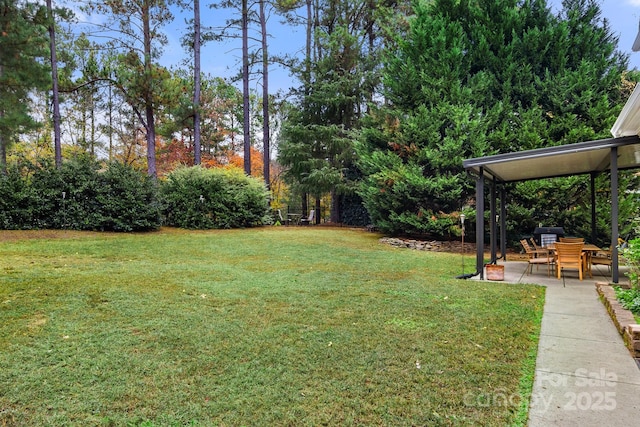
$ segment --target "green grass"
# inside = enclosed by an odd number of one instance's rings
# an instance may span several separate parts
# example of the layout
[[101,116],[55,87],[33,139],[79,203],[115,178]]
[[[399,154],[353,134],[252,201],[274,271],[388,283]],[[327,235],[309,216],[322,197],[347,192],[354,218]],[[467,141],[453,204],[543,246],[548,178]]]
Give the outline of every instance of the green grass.
[[156,233],[131,235],[71,234],[61,238],[4,240],[0,245],[0,425],[158,425],[292,425],[492,425],[525,424],[544,297],[543,287],[455,280],[460,271],[460,255],[394,249],[379,243],[376,234],[346,229],[275,227],[251,230],[194,232],[165,229]]

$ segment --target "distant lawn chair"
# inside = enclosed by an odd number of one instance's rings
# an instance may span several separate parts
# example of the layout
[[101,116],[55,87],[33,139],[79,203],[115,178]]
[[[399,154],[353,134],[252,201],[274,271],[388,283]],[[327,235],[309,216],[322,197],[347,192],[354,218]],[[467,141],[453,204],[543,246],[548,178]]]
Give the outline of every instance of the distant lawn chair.
[[300,224],[303,225],[309,225],[313,224],[315,216],[315,210],[310,210],[309,216],[306,218],[301,218],[300,220]]
[[280,223],[280,224],[284,225],[288,225],[289,222],[283,218],[282,214],[280,209],[277,209],[278,218]]
[[[611,272],[612,264],[613,245],[606,250],[599,251],[592,255],[591,260],[592,265],[603,265],[607,266],[609,272]],[[622,239],[619,238],[619,248],[622,249],[626,246],[626,242]]]

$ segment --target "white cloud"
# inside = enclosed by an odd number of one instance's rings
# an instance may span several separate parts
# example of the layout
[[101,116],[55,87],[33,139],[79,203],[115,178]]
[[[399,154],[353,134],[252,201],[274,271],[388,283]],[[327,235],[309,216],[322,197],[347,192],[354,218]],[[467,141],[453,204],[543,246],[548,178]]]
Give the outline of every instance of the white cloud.
[[635,7],[640,7],[640,0],[627,0],[627,4],[628,4]]

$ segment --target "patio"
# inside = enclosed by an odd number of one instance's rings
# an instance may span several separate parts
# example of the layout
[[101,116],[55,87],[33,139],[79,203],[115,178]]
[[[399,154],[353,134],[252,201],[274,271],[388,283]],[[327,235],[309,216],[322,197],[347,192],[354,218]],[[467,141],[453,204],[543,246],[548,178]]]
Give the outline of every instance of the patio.
[[[498,154],[463,160],[463,166],[476,179],[476,218],[475,223],[477,240],[476,259],[476,274],[484,279],[485,209],[485,198],[488,194],[490,212],[489,217],[491,260],[496,260],[498,250],[502,253],[506,253],[506,223],[508,199],[505,184],[524,181],[576,175],[590,175],[591,217],[591,241],[596,242],[596,204],[595,179],[598,174],[609,173],[611,185],[611,197],[604,203],[611,203],[610,234],[610,242],[617,242],[619,237],[619,171],[636,169],[640,169],[640,129],[638,125],[640,118],[640,85],[637,85],[623,108],[611,130],[611,138],[541,148],[517,152]],[[615,245],[612,249],[613,258],[611,280],[615,283],[625,279],[619,268],[617,253],[618,249]],[[485,192],[485,180],[489,187],[489,192]],[[498,199],[500,203],[498,212]]]
[[[528,265],[528,261],[505,261],[500,258],[497,262],[498,265],[504,265],[504,282],[509,283],[519,283],[538,284],[544,286],[563,286],[563,279],[557,279],[552,270],[551,278],[547,274],[547,267],[542,264],[539,268],[533,267],[533,273],[529,274],[526,273]],[[567,271],[564,275],[564,286],[590,286],[598,282],[611,282],[611,273],[607,267],[602,265],[593,265],[592,270],[593,278],[586,275],[582,281],[579,280],[577,271]],[[625,273],[629,268],[625,265],[620,265],[619,268],[620,275],[619,284],[630,283]],[[474,276],[472,280],[480,280],[478,276]]]

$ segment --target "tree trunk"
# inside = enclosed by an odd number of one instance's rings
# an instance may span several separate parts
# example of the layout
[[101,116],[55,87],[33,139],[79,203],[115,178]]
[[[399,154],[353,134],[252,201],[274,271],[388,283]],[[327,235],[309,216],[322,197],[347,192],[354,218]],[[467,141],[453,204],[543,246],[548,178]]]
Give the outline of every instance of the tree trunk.
[[59,102],[58,79],[55,33],[55,21],[52,8],[52,0],[47,0],[46,4],[49,21],[50,53],[52,72],[52,92],[53,114],[54,141],[55,161],[56,167],[60,168],[62,163],[61,144],[60,117]]
[[108,110],[109,134],[109,140],[108,157],[109,161],[113,161],[113,100],[112,85],[109,85],[108,90],[109,95]]
[[[6,174],[7,170],[7,160],[6,145],[6,141],[1,132],[0,134],[0,173]],[[4,117],[4,110],[0,109],[0,119]],[[0,78],[3,74],[3,67],[0,63]]]
[[312,0],[307,0],[306,4],[307,10],[306,42],[305,59],[305,64],[304,89],[305,97],[310,95],[310,90],[311,69],[312,41],[313,27],[312,4]]
[[[155,127],[153,103],[151,89],[147,87],[147,92],[145,95],[145,112],[146,130],[147,152],[147,159],[148,175],[155,178],[157,174],[155,152]],[[151,74],[151,42],[150,19],[150,7],[149,0],[144,0],[142,14],[143,26],[144,48],[144,68],[146,76],[146,80],[150,82]]]
[[[313,27],[312,32],[315,33],[315,29],[320,28],[320,7],[319,0],[315,0],[315,7],[314,14]],[[321,44],[316,41],[314,46],[315,48],[313,51],[313,62],[316,63],[322,58],[321,49]]]
[[200,93],[201,89],[200,85],[201,75],[200,71],[201,65],[200,50],[200,9],[199,0],[194,0],[193,8],[194,6],[194,98],[193,102],[194,114],[194,164],[197,165],[201,164],[201,140],[200,117]]
[[321,199],[318,195],[315,200],[315,211],[314,218],[315,224],[320,224],[321,203]]
[[270,146],[269,105],[269,63],[268,54],[267,31],[267,25],[265,13],[265,0],[260,0],[260,16],[262,43],[263,86],[263,164],[264,162],[263,169],[264,181],[268,190],[270,187]]
[[251,174],[250,129],[249,82],[249,66],[248,43],[248,9],[247,0],[242,0],[242,39],[243,75],[243,102],[244,124],[244,169],[246,174],[250,176]]
[[303,193],[302,196],[302,207],[301,205],[302,211],[302,216],[304,217],[308,216],[308,195],[307,193]]
[[91,156],[95,158],[95,151],[96,131],[96,127],[95,96],[95,92],[92,85],[91,95],[90,102],[90,110],[91,132],[91,137],[90,148]]

